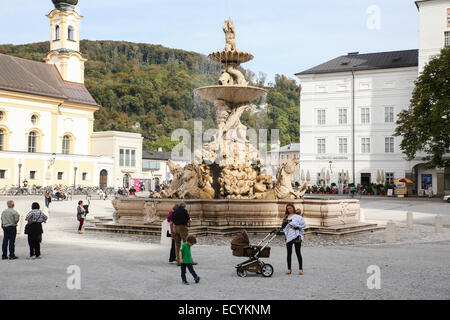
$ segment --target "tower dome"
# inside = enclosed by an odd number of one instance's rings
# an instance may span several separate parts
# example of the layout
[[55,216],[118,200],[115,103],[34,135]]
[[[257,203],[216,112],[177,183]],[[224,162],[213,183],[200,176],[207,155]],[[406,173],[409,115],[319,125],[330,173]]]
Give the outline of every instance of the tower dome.
[[78,4],[78,0],[52,0],[53,4],[54,4],[56,9],[63,11],[67,11],[74,10],[75,6]]

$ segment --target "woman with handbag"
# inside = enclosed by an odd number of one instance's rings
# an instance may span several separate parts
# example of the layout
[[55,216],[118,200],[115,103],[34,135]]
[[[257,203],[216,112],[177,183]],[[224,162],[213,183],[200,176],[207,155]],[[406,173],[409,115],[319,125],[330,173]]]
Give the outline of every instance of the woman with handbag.
[[78,234],[83,234],[82,229],[83,224],[84,222],[86,211],[85,207],[83,206],[83,202],[81,199],[78,203],[77,210],[77,219],[79,222]]
[[25,228],[25,232],[28,236],[28,242],[30,250],[30,256],[28,259],[33,259],[39,258],[41,254],[40,249],[40,244],[42,240],[42,236],[43,232],[42,223],[46,223],[48,218],[40,209],[39,203],[35,202],[32,205],[32,209],[27,215],[25,219],[28,222]]
[[282,224],[282,228],[285,234],[287,251],[287,262],[288,270],[285,275],[291,275],[291,266],[292,246],[295,246],[295,251],[297,256],[299,267],[298,275],[303,275],[302,265],[301,246],[301,242],[303,241],[304,237],[302,230],[307,225],[301,215],[301,209],[296,210],[293,203],[287,203],[286,208],[285,217]]
[[174,226],[173,225],[172,218],[174,211],[178,208],[178,204],[177,203],[169,213],[167,217],[167,221],[169,224],[169,229],[167,232],[167,237],[171,237],[171,249],[169,259],[169,263],[174,264],[178,263],[177,262],[175,248],[175,243],[173,230]]

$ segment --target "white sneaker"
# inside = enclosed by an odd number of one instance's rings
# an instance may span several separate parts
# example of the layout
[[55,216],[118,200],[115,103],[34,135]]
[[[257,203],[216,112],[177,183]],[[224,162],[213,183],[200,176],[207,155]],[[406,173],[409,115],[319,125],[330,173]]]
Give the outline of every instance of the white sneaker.
[[29,260],[35,260],[36,258],[36,256],[31,256],[25,259]]

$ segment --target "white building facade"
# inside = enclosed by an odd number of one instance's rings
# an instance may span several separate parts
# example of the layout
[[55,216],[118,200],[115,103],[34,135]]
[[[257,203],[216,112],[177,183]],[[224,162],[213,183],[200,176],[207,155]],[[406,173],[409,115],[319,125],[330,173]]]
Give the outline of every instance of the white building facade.
[[339,183],[339,173],[343,170],[349,172],[351,182],[358,184],[375,183],[377,170],[384,170],[386,176],[384,180],[388,181],[395,177],[404,177],[405,171],[409,169],[399,147],[401,141],[399,137],[394,137],[396,115],[409,104],[417,72],[413,56],[417,56],[417,50],[411,51],[365,55],[354,54],[342,57],[341,61],[366,61],[387,56],[403,55],[403,59],[412,58],[412,66],[396,68],[368,70],[364,67],[354,67],[358,70],[337,72],[310,74],[306,73],[298,74],[302,87],[301,93],[300,140],[301,167],[305,172],[310,171],[311,181],[314,185],[322,170],[331,169],[331,182]]
[[426,192],[431,187],[433,194],[450,193],[450,168],[424,169],[419,153],[416,160],[410,162],[406,160],[399,146],[402,138],[393,136],[396,126],[397,114],[409,106],[415,80],[428,61],[439,54],[441,48],[450,44],[450,0],[424,0],[415,2],[419,12],[420,27],[419,38],[419,50],[409,50],[363,54],[353,53],[339,57],[307,70],[296,74],[301,83],[300,108],[300,140],[301,170],[310,171],[312,184],[318,184],[318,178],[322,169],[331,169],[331,182],[340,183],[339,172],[349,170],[349,183],[362,184],[376,183],[377,171],[384,171],[384,182],[390,182],[395,178],[408,178],[414,180],[416,184],[408,186],[410,191],[419,193],[422,188]]

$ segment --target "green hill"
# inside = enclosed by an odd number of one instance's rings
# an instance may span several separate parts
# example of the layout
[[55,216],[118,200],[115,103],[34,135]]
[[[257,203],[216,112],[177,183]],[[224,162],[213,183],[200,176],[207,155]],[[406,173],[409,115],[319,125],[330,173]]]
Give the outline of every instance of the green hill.
[[[199,87],[216,83],[222,66],[211,61],[206,56],[193,52],[162,47],[164,46],[120,41],[97,41],[81,40],[80,45],[83,56],[88,59],[85,66],[85,84],[96,101],[103,107],[95,113],[94,131],[116,130],[142,133],[144,140],[144,149],[154,149],[161,147],[167,152],[177,143],[170,140],[171,133],[178,128],[186,128],[192,133],[194,120],[203,120],[203,130],[214,127],[215,111],[213,105],[199,98],[194,97],[193,90]],[[295,82],[284,76],[276,75],[274,84],[267,87],[267,107],[256,112],[250,110],[243,115],[242,120],[245,124],[256,129],[280,129],[280,138],[282,145],[299,141],[299,89]],[[32,60],[42,61],[49,51],[49,42],[43,42],[23,45],[0,45],[0,53],[16,56]],[[257,78],[254,73],[243,69],[252,85],[264,86],[264,74]]]

